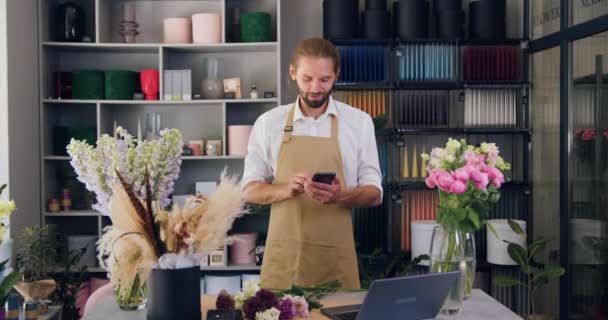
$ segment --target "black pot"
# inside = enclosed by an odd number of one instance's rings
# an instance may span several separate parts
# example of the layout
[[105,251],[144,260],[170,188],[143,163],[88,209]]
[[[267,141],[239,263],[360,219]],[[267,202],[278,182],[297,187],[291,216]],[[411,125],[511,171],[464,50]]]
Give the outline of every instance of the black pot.
[[200,267],[196,266],[195,267],[171,270],[152,269],[148,281],[147,320],[163,320],[176,319],[201,320]]
[[462,10],[462,0],[434,0],[434,5],[433,10],[436,11],[458,11]]
[[503,40],[506,36],[506,0],[479,0],[477,6],[477,8],[475,13],[476,17],[470,19],[475,19],[475,32],[481,39],[488,40]]
[[428,25],[429,3],[423,0],[400,0],[398,13],[399,25],[398,34],[401,39],[419,39],[428,37]]
[[363,12],[362,16],[363,26],[363,37],[367,39],[385,39],[389,37],[389,31],[390,13],[385,10],[368,10]]
[[55,38],[56,41],[65,42],[81,42],[84,34],[85,15],[83,9],[79,6],[72,2],[68,1],[68,2],[63,3],[57,7],[54,18]]
[[386,10],[387,6],[387,0],[366,0],[366,10]]
[[469,4],[469,26],[468,24],[469,32],[469,38],[475,39],[479,38],[478,28],[479,22],[478,20],[480,17],[478,12],[479,8],[479,1],[475,1],[470,3]]
[[450,39],[463,39],[463,34],[464,12],[460,11],[440,11],[436,12],[437,22],[437,30],[439,38]]
[[358,0],[325,0],[323,7],[324,36],[327,38],[353,38],[357,37],[358,25],[358,17],[359,13],[358,4]]

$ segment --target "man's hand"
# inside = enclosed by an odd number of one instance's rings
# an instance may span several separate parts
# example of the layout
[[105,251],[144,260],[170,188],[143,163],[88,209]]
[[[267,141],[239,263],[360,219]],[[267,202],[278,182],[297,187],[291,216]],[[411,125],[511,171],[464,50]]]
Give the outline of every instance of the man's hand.
[[330,204],[335,202],[339,199],[342,189],[341,182],[337,175],[332,184],[327,184],[323,183],[315,182],[308,176],[304,185],[304,190],[306,194],[316,201],[322,204]]
[[293,177],[291,179],[285,187],[285,195],[287,199],[293,198],[302,193],[305,191],[305,184],[309,176],[303,173],[298,173],[300,174],[297,174]]

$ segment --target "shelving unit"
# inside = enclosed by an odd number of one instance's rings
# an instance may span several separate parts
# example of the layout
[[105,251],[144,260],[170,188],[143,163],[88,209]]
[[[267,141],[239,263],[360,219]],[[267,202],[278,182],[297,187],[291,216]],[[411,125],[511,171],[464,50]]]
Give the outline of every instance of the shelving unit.
[[[410,251],[411,245],[410,223],[414,220],[435,220],[438,191],[428,189],[424,183],[425,173],[419,154],[423,152],[429,153],[433,147],[444,145],[448,138],[463,138],[474,144],[484,141],[496,142],[505,160],[511,163],[513,170],[506,175],[508,181],[501,189],[501,201],[491,209],[490,219],[520,219],[528,221],[528,234],[532,234],[531,215],[530,146],[532,131],[530,127],[528,99],[530,84],[524,71],[525,45],[521,40],[508,40],[503,42],[426,40],[402,41],[393,40],[377,42],[355,39],[340,39],[334,44],[360,48],[381,43],[392,56],[387,57],[386,81],[343,81],[336,85],[337,94],[353,102],[352,105],[370,113],[365,106],[375,94],[384,93],[387,124],[385,128],[377,128],[376,132],[384,189],[384,203],[376,208],[355,210],[353,221],[356,241],[364,255],[379,247],[391,252]],[[468,80],[463,73],[467,50],[471,46],[478,48],[499,46],[514,54],[517,65],[510,65],[512,72],[499,80],[490,77],[486,80]],[[493,265],[486,262],[486,230],[481,230],[475,234],[479,270],[489,274],[488,287],[492,288],[492,278],[497,275],[512,275],[514,268]],[[491,290],[497,299],[508,305],[512,289]],[[407,54],[413,50],[419,53],[431,50],[433,55]],[[473,69],[479,66],[468,64]]]
[[[182,133],[186,144],[189,140],[221,140],[223,153],[218,156],[183,156],[180,177],[175,184],[174,195],[195,194],[195,181],[217,181],[226,166],[229,173],[242,174],[244,156],[227,154],[227,126],[232,125],[252,125],[260,114],[278,105],[281,97],[280,30],[281,5],[279,0],[217,0],[175,1],[171,0],[135,1],[138,30],[137,43],[123,43],[118,32],[123,0],[75,0],[84,10],[86,23],[85,34],[91,38],[92,42],[56,42],[52,33],[54,9],[62,0],[38,0],[38,7],[40,20],[39,29],[40,102],[41,120],[42,194],[40,200],[44,209],[40,214],[44,224],[51,224],[62,235],[90,235],[101,236],[104,227],[111,224],[110,219],[91,209],[92,197],[76,179],[64,147],[72,136],[71,128],[82,128],[78,133],[93,140],[103,134],[112,134],[115,124],[126,128],[131,134],[137,135],[138,120],[145,131],[145,114],[149,112],[162,113],[164,127],[178,128]],[[159,98],[163,98],[163,70],[187,69],[192,71],[192,95],[199,93],[203,70],[202,63],[204,57],[220,57],[223,65],[223,78],[240,77],[243,98],[181,101],[169,100],[93,100],[59,99],[52,94],[52,72],[83,70],[129,70],[137,72],[143,69],[157,69],[161,72]],[[170,17],[188,17],[201,11],[222,14],[222,44],[169,44],[163,43],[163,19]],[[241,12],[256,11],[269,12],[272,17],[273,38],[271,42],[254,43],[228,42],[226,24],[232,7],[242,8]],[[72,211],[48,212],[47,205],[50,198],[59,198],[64,187],[71,189],[73,201]],[[202,271],[259,272],[258,266],[230,266],[226,267],[201,267]],[[249,89],[254,83],[258,89],[260,99],[249,99]],[[274,98],[262,98],[264,91],[274,91]],[[89,268],[89,272],[105,272],[94,266]]]

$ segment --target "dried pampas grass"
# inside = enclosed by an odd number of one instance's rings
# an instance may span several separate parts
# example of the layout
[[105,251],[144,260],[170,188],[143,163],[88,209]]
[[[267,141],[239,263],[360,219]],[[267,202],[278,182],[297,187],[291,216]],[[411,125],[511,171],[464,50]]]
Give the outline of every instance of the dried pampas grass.
[[222,174],[221,181],[215,193],[208,198],[205,202],[206,209],[200,217],[192,236],[193,239],[192,244],[195,253],[209,253],[214,250],[225,245],[227,240],[227,233],[231,229],[235,219],[242,216],[247,212],[242,209],[244,204],[241,189],[235,176],[228,177],[225,172]]

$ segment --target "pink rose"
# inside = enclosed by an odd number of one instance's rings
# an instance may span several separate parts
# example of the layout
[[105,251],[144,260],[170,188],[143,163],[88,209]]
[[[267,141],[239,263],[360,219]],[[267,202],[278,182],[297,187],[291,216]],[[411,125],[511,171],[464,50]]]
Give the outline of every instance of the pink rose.
[[465,182],[469,180],[469,173],[466,168],[467,167],[463,167],[456,169],[453,174],[453,178],[460,181]]
[[505,181],[504,175],[498,170],[497,169],[498,173],[495,177],[491,179],[492,183],[492,185],[496,187],[496,188],[500,188],[501,186]]
[[480,173],[481,177],[481,179],[480,181],[475,183],[475,185],[478,190],[485,189],[489,183],[488,175],[485,173]]
[[580,136],[583,132],[583,130],[581,129],[579,129],[575,131],[575,135],[578,136]]
[[429,172],[429,176],[425,179],[425,183],[428,188],[432,188],[431,189],[436,187],[438,183],[437,180],[437,176],[444,171],[440,169],[433,169]]
[[596,135],[596,133],[595,129],[588,129],[584,131],[581,138],[582,140],[587,141],[594,139]]
[[608,140],[608,129],[604,129],[603,134],[604,138]]
[[454,180],[450,174],[444,171],[438,174],[437,179],[436,177],[437,184],[441,189],[449,193],[450,187],[454,181]]
[[499,169],[498,169],[495,167],[487,167],[483,169],[484,173],[488,174],[488,177],[491,181],[499,176],[502,176],[502,174]]
[[456,194],[463,194],[466,190],[466,184],[462,181],[458,180],[456,180],[451,184],[449,192]]

